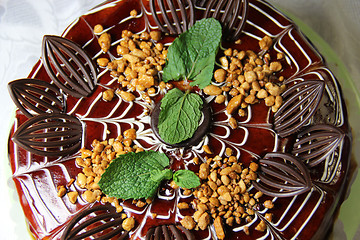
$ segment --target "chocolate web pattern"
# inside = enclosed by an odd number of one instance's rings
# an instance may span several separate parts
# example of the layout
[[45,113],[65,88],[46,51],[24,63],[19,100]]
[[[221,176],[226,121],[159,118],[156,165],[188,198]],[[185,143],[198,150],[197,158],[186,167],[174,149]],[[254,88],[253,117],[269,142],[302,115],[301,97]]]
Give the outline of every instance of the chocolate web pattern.
[[[213,108],[213,117],[212,130],[200,143],[189,150],[172,148],[161,143],[151,131],[149,113],[154,106],[143,101],[139,91],[134,102],[129,103],[124,101],[118,96],[110,102],[104,102],[101,98],[103,90],[111,88],[116,85],[116,80],[110,77],[107,69],[102,68],[96,77],[98,85],[88,98],[67,96],[66,103],[66,113],[75,116],[82,122],[84,131],[81,146],[89,149],[93,139],[101,140],[116,137],[129,128],[137,128],[137,138],[136,143],[144,148],[168,153],[175,165],[191,169],[195,168],[192,159],[196,156],[204,161],[203,145],[219,146],[217,155],[225,157],[225,147],[230,147],[244,164],[254,160],[258,161],[268,152],[280,152],[284,149],[293,153],[295,159],[305,159],[307,154],[313,157],[319,149],[310,149],[306,153],[297,151],[303,144],[311,146],[312,142],[325,140],[317,131],[307,131],[311,126],[319,123],[331,126],[319,130],[326,132],[335,132],[331,153],[309,162],[303,161],[308,168],[312,185],[304,193],[283,198],[278,195],[284,190],[268,186],[272,191],[266,198],[272,200],[277,207],[276,212],[260,206],[251,222],[236,225],[228,231],[229,240],[235,234],[243,239],[250,239],[244,232],[245,226],[250,228],[253,238],[261,239],[282,238],[307,238],[315,233],[317,228],[326,229],[329,222],[324,221],[324,226],[320,225],[323,219],[313,218],[318,213],[337,206],[337,196],[343,187],[344,178],[336,176],[336,172],[347,172],[347,162],[341,162],[342,156],[349,148],[349,138],[344,107],[341,99],[339,87],[333,75],[324,65],[323,59],[301,34],[293,23],[270,5],[260,0],[254,0],[249,2],[248,15],[242,35],[242,41],[248,43],[247,49],[259,50],[256,44],[263,36],[267,35],[274,39],[275,43],[269,54],[275,55],[278,51],[286,54],[285,68],[282,73],[289,87],[308,81],[320,81],[324,83],[323,96],[315,97],[319,105],[304,122],[300,115],[296,121],[300,121],[303,132],[298,135],[294,133],[284,141],[275,130],[278,125],[273,126],[272,115],[269,111],[263,111],[265,105],[259,104],[247,108],[247,118],[238,118],[239,128],[233,131],[228,124],[229,117],[222,108],[216,105],[212,96],[205,99]],[[15,184],[22,193],[21,201],[32,232],[40,239],[47,236],[58,239],[73,216],[92,206],[79,196],[77,204],[71,204],[67,198],[58,198],[56,191],[58,185],[65,185],[81,171],[74,161],[78,154],[62,157],[42,157],[26,151],[10,141],[8,150],[14,153],[11,157],[11,163]],[[104,3],[78,19],[64,32],[63,37],[70,38],[78,44],[94,59],[104,55],[112,60],[117,56],[113,51],[103,55],[97,43],[97,37],[92,30],[93,26],[104,21],[105,31],[111,33],[113,45],[118,44],[121,39],[121,29],[128,29],[138,33],[147,29],[158,29],[156,22],[152,20],[152,12],[148,6],[139,2],[123,0]],[[177,224],[186,213],[176,207],[179,202],[190,202],[192,197],[183,195],[181,190],[175,190],[165,185],[158,193],[153,203],[143,208],[139,208],[128,202],[123,203],[124,210],[141,222],[137,229],[130,235],[144,239],[145,222],[152,222],[151,213],[157,213],[157,224],[164,225]],[[37,78],[54,84],[46,73],[40,60],[30,75],[31,78]],[[274,222],[265,221],[268,227],[265,233],[253,230],[269,211],[274,213]],[[27,117],[18,112],[13,131],[14,132],[26,121]],[[213,233],[213,226],[206,230],[196,232],[201,239],[208,239]],[[81,193],[85,190],[73,184],[69,190]],[[131,9],[137,9],[139,15],[129,18]],[[284,110],[287,115],[296,117],[296,112]],[[171,207],[167,209],[160,207],[164,202]],[[204,11],[203,7],[195,6],[195,11]],[[300,88],[293,87],[294,96]],[[288,184],[282,180],[278,181],[282,184]],[[149,19],[146,25],[143,18]],[[332,216],[333,212],[329,211],[327,215]],[[158,91],[155,95],[165,93]],[[121,4],[122,10],[117,9]],[[269,24],[263,26],[264,21]],[[315,229],[310,225],[317,225]]]

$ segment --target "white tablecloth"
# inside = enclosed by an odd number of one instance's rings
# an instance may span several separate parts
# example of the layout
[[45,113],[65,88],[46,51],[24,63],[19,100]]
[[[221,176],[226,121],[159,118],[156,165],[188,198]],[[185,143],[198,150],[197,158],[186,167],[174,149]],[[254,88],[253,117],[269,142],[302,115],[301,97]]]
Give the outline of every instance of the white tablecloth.
[[[94,6],[102,2],[101,0],[0,0],[0,103],[3,111],[0,121],[0,151],[2,155],[0,159],[0,187],[1,191],[0,212],[3,220],[0,226],[0,239],[23,240],[31,238],[27,232],[25,222],[11,176],[7,158],[7,139],[15,107],[8,94],[7,87],[8,82],[19,78],[23,78],[27,76],[35,62],[39,59],[42,37],[47,34],[60,35],[63,31],[76,17],[81,15]],[[345,65],[356,89],[360,90],[360,0],[298,0],[294,1],[284,0],[268,0],[272,3],[291,15],[296,17],[309,26],[326,41]],[[359,191],[360,181],[358,177],[355,182],[349,199],[343,206],[339,221],[335,225],[335,239],[360,239],[360,214],[352,211],[351,203],[360,198]],[[354,138],[356,146],[354,153],[356,159],[359,163],[360,149],[360,127],[356,120],[360,117],[359,108],[359,99],[352,91],[344,93],[351,106],[350,121],[354,130]]]

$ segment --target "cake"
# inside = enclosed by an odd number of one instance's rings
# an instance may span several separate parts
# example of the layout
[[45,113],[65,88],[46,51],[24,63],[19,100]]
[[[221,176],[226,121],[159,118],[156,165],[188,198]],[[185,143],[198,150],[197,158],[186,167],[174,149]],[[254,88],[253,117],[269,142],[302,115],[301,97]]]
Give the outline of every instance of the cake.
[[[343,200],[349,177],[351,136],[346,109],[339,84],[322,57],[292,21],[264,0],[202,1],[121,0],[104,2],[81,17],[67,28],[62,36],[44,36],[42,56],[27,78],[9,82],[10,94],[18,108],[9,140],[9,158],[17,191],[31,234],[38,239],[324,239],[331,228],[335,214]],[[154,196],[134,198],[126,197],[115,198],[106,193],[105,175],[116,160],[124,156],[144,156],[148,154],[164,154],[169,162],[164,168],[171,169],[171,177],[184,168],[195,174],[200,183],[194,187],[182,187],[174,178],[162,176]],[[216,63],[204,65],[210,68],[211,78],[189,79],[174,79],[182,63],[180,57],[174,61],[174,41],[181,41],[200,29],[209,43],[200,47],[210,49],[220,32],[212,29],[207,35],[206,27],[220,25],[221,46],[204,57],[214,58]],[[164,101],[172,93],[192,97],[187,103],[201,102],[200,109],[187,109],[187,114],[200,113],[200,119],[190,137],[174,141],[181,129],[172,127],[181,121],[171,121],[163,131],[164,116]],[[134,194],[140,194],[145,186],[140,182]],[[192,124],[186,124],[180,132],[187,132]],[[179,44],[185,52],[191,47]]]

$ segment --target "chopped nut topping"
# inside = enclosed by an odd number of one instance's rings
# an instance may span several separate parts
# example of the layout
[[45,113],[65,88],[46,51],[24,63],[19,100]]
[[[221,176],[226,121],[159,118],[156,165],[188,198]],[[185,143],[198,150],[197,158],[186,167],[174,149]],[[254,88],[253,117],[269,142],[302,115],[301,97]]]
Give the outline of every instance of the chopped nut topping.
[[66,193],[67,190],[66,189],[64,186],[59,186],[58,189],[58,194],[57,192],[58,197],[63,197]]
[[122,226],[125,231],[130,231],[134,228],[135,224],[135,219],[131,217],[129,218],[127,218],[123,221]]
[[67,195],[69,199],[70,202],[74,204],[77,202],[77,198],[79,194],[77,193],[79,192],[73,191],[68,193],[67,194]]
[[130,16],[134,16],[133,17],[137,16],[137,12],[134,8],[130,13]]
[[95,34],[99,34],[100,33],[104,30],[102,25],[98,24],[94,26],[94,32]]
[[182,226],[189,230],[191,230],[195,228],[196,224],[194,220],[191,216],[186,216],[179,222],[183,225]]
[[103,52],[108,52],[109,48],[110,50],[111,42],[111,38],[110,34],[106,33],[102,33],[104,34],[101,34],[98,40],[98,42]]

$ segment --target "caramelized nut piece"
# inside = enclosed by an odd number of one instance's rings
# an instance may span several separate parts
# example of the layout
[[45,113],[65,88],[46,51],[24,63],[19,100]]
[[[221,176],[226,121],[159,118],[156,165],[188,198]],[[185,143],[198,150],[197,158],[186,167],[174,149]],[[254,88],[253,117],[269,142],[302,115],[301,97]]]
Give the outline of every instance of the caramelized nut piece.
[[266,200],[264,203],[264,207],[270,209],[272,209],[274,206],[273,202],[270,200]]
[[161,39],[161,32],[159,31],[151,31],[150,34],[151,39],[157,42],[158,41]]
[[131,229],[133,229],[135,225],[135,219],[131,217],[129,218],[127,218],[123,221],[122,226],[125,231],[131,231]]
[[263,232],[265,231],[267,227],[264,221],[262,219],[259,224],[255,227],[255,230]]
[[74,191],[67,193],[67,197],[68,196],[71,203],[75,204],[77,200],[78,194],[79,196],[78,192]]
[[105,90],[102,94],[102,98],[104,101],[108,101],[107,102],[112,100],[114,96],[114,90],[112,89],[109,89]]
[[110,34],[106,33],[102,33],[104,34],[101,34],[98,40],[98,42],[102,50],[102,51],[106,53],[110,49],[111,43],[111,38]]
[[199,219],[198,224],[198,225],[201,230],[205,230],[210,223],[210,215],[206,212],[202,214]]
[[189,204],[185,202],[181,202],[177,204],[177,207],[180,209],[188,209],[189,208]]
[[105,58],[98,58],[97,61],[98,65],[102,67],[106,67],[108,65],[109,61],[109,59]]
[[232,114],[234,111],[240,107],[242,101],[243,95],[242,96],[241,94],[236,96],[231,99],[226,107],[226,110],[228,114]]
[[270,70],[276,72],[280,71],[282,68],[282,67],[281,63],[276,61],[277,62],[271,62],[270,65]]
[[63,186],[59,186],[58,188],[58,192],[57,193],[58,197],[63,197],[66,193],[66,188]]
[[262,50],[266,50],[266,51],[270,49],[268,48],[270,48],[272,44],[272,40],[269,36],[265,36],[264,38],[259,41],[259,45]]
[[135,100],[135,97],[132,93],[124,91],[121,91],[120,94],[121,98],[126,101],[131,102]]
[[196,224],[194,220],[191,216],[186,216],[179,222],[183,225],[182,226],[189,230],[191,230],[195,228]]
[[99,34],[100,33],[104,30],[102,25],[98,24],[94,26],[94,32],[95,34]]
[[217,69],[214,73],[214,77],[215,81],[220,83],[225,81],[226,77],[226,70],[225,70],[221,68],[219,69]]
[[200,166],[199,174],[199,178],[202,179],[207,179],[208,175],[209,177],[210,172],[210,168],[209,164],[205,163],[202,163]]
[[223,239],[225,238],[225,234],[222,221],[220,216],[217,216],[215,219],[213,224],[214,224],[215,231],[218,239]]
[[136,138],[136,129],[132,128],[130,129],[129,129],[125,131],[124,132],[123,134],[125,138],[133,140],[137,139]]
[[137,16],[137,12],[134,8],[130,13],[130,16],[134,17]]
[[222,92],[221,88],[217,86],[213,85],[209,85],[207,86],[203,89],[204,93],[211,96],[213,95],[215,96],[221,94]]

